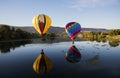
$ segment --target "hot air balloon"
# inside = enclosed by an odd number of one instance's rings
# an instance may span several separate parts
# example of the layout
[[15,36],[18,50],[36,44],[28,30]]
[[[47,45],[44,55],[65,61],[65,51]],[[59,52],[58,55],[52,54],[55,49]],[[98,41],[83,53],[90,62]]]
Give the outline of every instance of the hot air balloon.
[[50,27],[51,26],[51,22],[52,22],[50,17],[44,14],[39,14],[35,16],[34,17],[32,21],[33,25],[36,30],[36,32],[37,30],[42,37],[47,31]]
[[44,54],[43,49],[42,51],[38,57],[36,59],[33,64],[33,68],[36,73],[39,74],[44,74],[48,72],[52,69],[52,64],[50,59]]
[[65,30],[66,32],[73,42],[74,45],[74,40],[77,35],[81,30],[81,25],[79,23],[75,22],[71,22],[69,23],[65,26]]
[[80,51],[73,45],[72,45],[66,53],[66,60],[71,63],[76,63],[80,61],[81,57]]

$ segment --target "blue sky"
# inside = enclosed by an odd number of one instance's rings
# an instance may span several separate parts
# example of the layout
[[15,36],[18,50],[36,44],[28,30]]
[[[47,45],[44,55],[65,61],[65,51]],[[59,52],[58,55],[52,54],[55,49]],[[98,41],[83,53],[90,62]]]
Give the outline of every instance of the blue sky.
[[115,28],[119,28],[120,30],[120,0],[0,0],[0,24],[6,24],[14,26],[32,26],[32,20],[35,15],[40,14],[45,14],[51,17],[52,21],[52,26],[56,26],[65,27],[65,25],[69,22],[74,21],[80,23],[82,27],[89,28],[104,28],[108,29]]

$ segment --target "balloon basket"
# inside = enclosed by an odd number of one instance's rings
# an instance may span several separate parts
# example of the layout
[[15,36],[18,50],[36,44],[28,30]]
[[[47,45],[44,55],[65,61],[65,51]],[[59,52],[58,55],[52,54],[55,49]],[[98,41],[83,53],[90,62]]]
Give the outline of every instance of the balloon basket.
[[72,44],[74,44],[74,40],[73,39]]

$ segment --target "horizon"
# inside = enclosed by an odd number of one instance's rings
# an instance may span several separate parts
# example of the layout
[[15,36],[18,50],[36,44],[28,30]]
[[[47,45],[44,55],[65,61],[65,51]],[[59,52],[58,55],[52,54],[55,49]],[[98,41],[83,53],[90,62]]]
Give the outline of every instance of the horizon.
[[100,29],[98,28],[107,29],[120,29],[120,21],[119,23],[120,17],[120,8],[119,10],[120,4],[120,0],[105,0],[107,1],[101,0],[71,0],[67,1],[63,0],[55,1],[57,0],[51,0],[51,2],[48,1],[50,0],[24,0],[26,1],[22,0],[18,1],[14,0],[2,0],[0,3],[1,14],[0,15],[1,18],[0,19],[1,23],[0,24],[6,24],[6,25],[22,27],[23,26],[33,26],[32,24],[32,20],[35,15],[40,14],[45,14],[51,17],[52,21],[52,22],[51,26],[60,27],[65,27],[66,24],[72,21],[78,22],[81,26],[83,28],[95,28]]
[[[88,29],[86,28],[90,29],[88,28],[93,29],[101,29],[112,30],[113,28],[109,29],[107,28],[96,28],[88,27],[90,28],[86,27],[82,27],[80,28],[84,28]],[[15,26],[9,25],[7,26],[14,27],[32,27],[35,28],[31,25],[32,26]],[[52,26],[50,27],[56,27],[63,28],[65,27],[56,26]],[[120,28],[115,28],[113,29],[119,29],[120,31]],[[1,25],[8,25],[6,24],[0,24]]]

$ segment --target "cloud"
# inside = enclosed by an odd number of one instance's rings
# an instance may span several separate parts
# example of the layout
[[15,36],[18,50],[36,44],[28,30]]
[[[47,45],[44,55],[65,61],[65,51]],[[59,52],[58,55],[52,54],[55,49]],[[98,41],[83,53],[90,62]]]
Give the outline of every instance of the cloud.
[[82,9],[87,8],[92,8],[101,6],[105,6],[117,4],[119,1],[120,0],[71,0],[70,5],[69,7],[72,8]]

